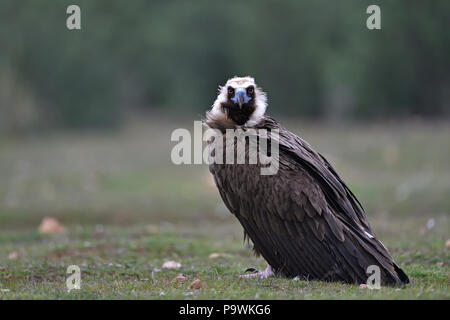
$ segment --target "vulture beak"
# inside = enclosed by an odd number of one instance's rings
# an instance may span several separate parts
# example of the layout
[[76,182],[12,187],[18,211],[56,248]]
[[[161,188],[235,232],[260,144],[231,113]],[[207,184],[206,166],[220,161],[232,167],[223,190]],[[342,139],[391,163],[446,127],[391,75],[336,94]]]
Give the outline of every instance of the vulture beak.
[[240,88],[236,90],[234,98],[231,99],[240,106],[238,107],[241,108],[244,103],[246,103],[251,100],[251,98],[247,96],[246,90],[242,88]]

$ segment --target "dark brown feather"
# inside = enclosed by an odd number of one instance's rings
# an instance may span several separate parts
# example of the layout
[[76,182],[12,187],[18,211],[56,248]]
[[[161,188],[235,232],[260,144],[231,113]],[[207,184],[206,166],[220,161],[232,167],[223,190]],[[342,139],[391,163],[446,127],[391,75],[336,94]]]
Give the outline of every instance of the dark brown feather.
[[[261,164],[211,164],[210,168],[221,196],[228,208],[239,220],[248,236],[253,242],[255,251],[263,256],[277,273],[290,277],[299,276],[311,280],[342,281],[350,283],[364,283],[367,279],[366,269],[370,265],[378,265],[381,270],[382,284],[400,284],[409,282],[408,278],[394,262],[386,248],[376,238],[365,216],[362,206],[326,159],[310,147],[308,143],[280,126],[274,119],[266,116],[257,128],[270,130],[279,129],[279,169],[276,175],[260,175]],[[221,124],[214,127],[220,128]]]

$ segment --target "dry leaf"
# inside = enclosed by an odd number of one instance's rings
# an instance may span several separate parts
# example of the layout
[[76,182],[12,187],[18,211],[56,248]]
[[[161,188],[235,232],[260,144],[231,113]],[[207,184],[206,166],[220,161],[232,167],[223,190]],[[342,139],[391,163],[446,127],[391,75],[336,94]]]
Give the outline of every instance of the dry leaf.
[[172,282],[179,283],[185,283],[183,282],[187,281],[187,277],[182,275],[180,275],[178,276],[171,280],[173,281],[170,282],[174,283]]
[[162,268],[169,269],[180,268],[181,266],[181,264],[177,262],[173,261],[167,261],[163,263]]
[[5,276],[5,280],[8,280],[12,278],[12,274],[7,274],[9,275]]
[[200,289],[202,288],[202,284],[200,279],[195,279],[190,285],[190,289]]
[[42,234],[53,234],[62,233],[66,231],[65,227],[54,218],[50,217],[45,217],[42,221],[39,227],[39,232]]
[[7,271],[7,268],[5,267],[0,267],[0,271]]
[[13,260],[17,260],[19,257],[19,253],[17,251],[13,251],[8,254],[8,259]]

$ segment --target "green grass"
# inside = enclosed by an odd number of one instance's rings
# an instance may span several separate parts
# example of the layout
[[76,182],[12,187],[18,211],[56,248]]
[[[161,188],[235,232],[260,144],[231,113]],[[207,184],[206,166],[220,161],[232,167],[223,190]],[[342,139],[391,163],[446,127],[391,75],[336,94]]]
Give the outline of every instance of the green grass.
[[[264,268],[264,261],[251,255],[250,250],[242,245],[239,227],[234,223],[228,222],[219,226],[215,224],[204,224],[196,228],[179,225],[120,227],[104,227],[101,232],[92,227],[81,228],[64,235],[43,236],[34,231],[6,232],[2,235],[0,249],[2,253],[19,251],[18,260],[8,260],[5,254],[1,256],[5,270],[0,271],[0,288],[10,290],[1,294],[2,298],[9,299],[150,299],[296,299],[449,299],[449,254],[444,242],[435,235],[427,235],[420,239],[409,241],[385,241],[393,250],[394,255],[411,279],[411,284],[403,288],[383,288],[379,290],[360,289],[357,285],[311,281],[299,281],[283,278],[257,279],[241,279],[237,277],[248,267]],[[65,283],[67,277],[66,270],[72,263],[81,267],[81,290],[67,291]],[[183,265],[178,269],[163,269],[162,265],[167,259],[179,262]],[[189,285],[195,279],[201,279],[204,288],[198,290],[190,290]],[[172,279],[180,274],[187,276],[188,282],[181,284],[173,283]],[[209,258],[210,253],[225,253],[226,255],[213,259]]]
[[[403,288],[361,289],[357,286],[313,281],[308,282],[282,278],[258,279],[241,279],[237,276],[249,267],[264,268],[266,262],[253,256],[250,249],[244,245],[242,230],[237,221],[227,212],[211,182],[207,168],[203,166],[175,166],[170,163],[170,133],[172,128],[183,127],[192,128],[192,122],[168,123],[160,120],[133,126],[115,134],[94,132],[80,134],[70,133],[24,138],[0,138],[0,298],[9,299],[315,299],[450,299],[450,249],[445,244],[450,237],[450,123],[412,123],[356,126],[296,123],[286,123],[287,127],[304,137],[331,161],[361,201],[378,236],[411,279],[411,284]],[[36,230],[43,216],[54,216],[68,228],[67,233],[59,235],[40,235]],[[81,267],[81,290],[66,291],[66,267],[73,264]],[[180,269],[163,269],[162,264],[169,259],[183,264]],[[188,285],[195,279],[202,279],[202,290],[191,290]],[[180,273],[188,277],[187,283],[177,284],[170,281]],[[216,259],[208,258],[211,253],[226,254]],[[19,254],[17,259],[9,259],[9,254],[15,251]],[[426,226],[434,218],[434,227]]]

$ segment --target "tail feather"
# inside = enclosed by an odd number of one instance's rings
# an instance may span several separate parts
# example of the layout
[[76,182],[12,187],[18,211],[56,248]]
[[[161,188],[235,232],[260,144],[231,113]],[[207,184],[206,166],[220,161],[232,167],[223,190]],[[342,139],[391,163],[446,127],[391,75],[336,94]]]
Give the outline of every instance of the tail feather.
[[410,283],[410,281],[408,277],[401,268],[400,268],[395,264],[394,263],[394,268],[402,284],[406,284]]

